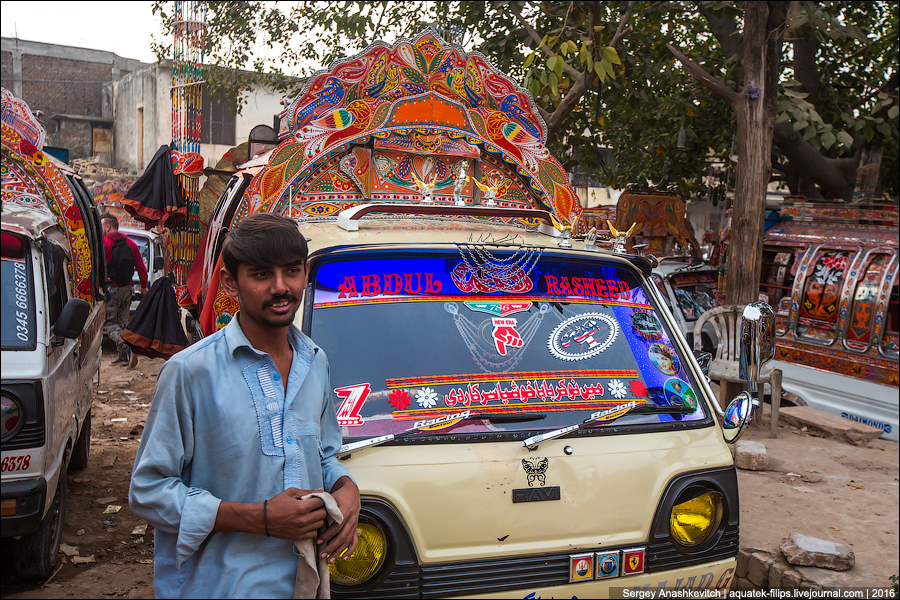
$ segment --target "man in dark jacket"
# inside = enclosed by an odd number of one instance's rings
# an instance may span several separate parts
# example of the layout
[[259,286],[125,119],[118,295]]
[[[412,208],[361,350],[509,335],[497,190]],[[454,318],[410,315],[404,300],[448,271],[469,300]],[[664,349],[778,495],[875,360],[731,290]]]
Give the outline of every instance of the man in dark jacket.
[[[137,356],[131,350],[121,337],[121,331],[128,323],[130,316],[130,307],[132,295],[132,272],[137,271],[140,281],[141,293],[146,294],[148,287],[148,277],[146,268],[137,245],[126,235],[118,231],[118,218],[108,212],[101,215],[101,222],[104,235],[104,246],[107,268],[108,279],[107,283],[108,295],[104,332],[116,345],[119,357],[110,364],[124,363],[133,368],[137,363]],[[127,261],[128,255],[124,250],[123,244],[131,251],[131,261]],[[120,248],[116,249],[117,244]]]

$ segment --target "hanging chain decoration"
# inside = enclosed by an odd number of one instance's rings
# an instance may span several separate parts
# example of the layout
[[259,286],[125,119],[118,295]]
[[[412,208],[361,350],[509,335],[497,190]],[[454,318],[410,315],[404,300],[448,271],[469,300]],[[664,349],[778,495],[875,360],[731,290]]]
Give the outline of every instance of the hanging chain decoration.
[[493,343],[489,342],[483,332],[487,328],[493,326],[490,317],[477,325],[460,312],[458,305],[454,302],[447,302],[444,306],[445,310],[453,316],[455,324],[464,343],[469,350],[475,362],[482,371],[492,373],[509,371],[515,368],[521,360],[524,352],[534,337],[539,328],[546,313],[550,312],[551,308],[548,303],[540,303],[538,311],[530,315],[527,321],[521,326],[517,328],[524,344],[520,347],[507,349],[507,356],[501,361]]
[[[175,2],[175,19],[173,25],[174,41],[173,45],[172,128],[172,150],[181,153],[200,153],[200,143],[204,49],[206,30],[207,5],[205,1],[180,0]],[[200,240],[199,199],[199,178],[181,174],[176,176],[182,187],[188,210],[187,219],[170,224],[170,244],[169,271],[174,275],[176,285],[185,286],[188,269],[195,259]]]
[[483,243],[457,243],[462,260],[451,272],[451,277],[458,288],[465,293],[480,292],[484,293],[499,292],[518,294],[529,292],[534,286],[530,276],[542,255],[543,248],[525,245],[520,246],[508,257],[502,258],[491,253]]

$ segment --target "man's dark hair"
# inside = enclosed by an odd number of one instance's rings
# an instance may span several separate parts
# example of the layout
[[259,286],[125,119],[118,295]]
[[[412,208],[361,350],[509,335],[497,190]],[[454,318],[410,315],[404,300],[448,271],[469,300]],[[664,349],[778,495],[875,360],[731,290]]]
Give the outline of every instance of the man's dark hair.
[[118,230],[119,226],[118,218],[114,215],[108,212],[104,212],[100,217],[100,221],[106,220],[110,221],[111,224],[114,230]]
[[305,238],[300,232],[296,223],[288,218],[270,213],[259,213],[247,217],[240,221],[226,236],[222,251],[222,263],[232,276],[237,277],[238,265],[243,263],[253,266],[287,266],[306,262],[308,255],[308,249]]

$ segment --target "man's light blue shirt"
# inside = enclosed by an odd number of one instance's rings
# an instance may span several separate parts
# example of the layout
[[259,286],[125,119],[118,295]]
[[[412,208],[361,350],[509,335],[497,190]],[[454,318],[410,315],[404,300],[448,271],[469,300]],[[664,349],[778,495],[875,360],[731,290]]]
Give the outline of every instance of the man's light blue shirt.
[[350,475],[334,456],[342,442],[329,387],[329,369],[325,353],[292,325],[288,337],[294,353],[286,393],[275,363],[268,354],[254,350],[235,318],[225,328],[173,356],[162,366],[133,470],[130,492],[130,508],[155,528],[155,591],[158,598],[193,597],[292,597],[298,560],[291,541],[256,534],[212,532],[221,500],[257,504],[290,488],[331,490],[338,478]]

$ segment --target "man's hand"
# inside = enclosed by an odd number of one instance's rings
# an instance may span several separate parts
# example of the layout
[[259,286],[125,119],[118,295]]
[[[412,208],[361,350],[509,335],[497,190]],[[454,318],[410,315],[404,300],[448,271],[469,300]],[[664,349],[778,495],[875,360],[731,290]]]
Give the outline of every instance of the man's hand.
[[333,487],[331,493],[343,515],[344,519],[341,524],[333,523],[317,541],[321,558],[327,558],[329,563],[333,563],[338,557],[350,557],[358,545],[357,526],[360,510],[360,499],[358,486],[348,477],[342,476]]
[[321,488],[314,490],[303,490],[295,488],[290,488],[263,503],[242,503],[221,501],[213,530],[224,532],[246,532],[266,535],[266,528],[269,536],[290,540],[311,539],[315,538],[318,530],[324,526],[326,513],[323,502],[317,497],[301,501],[300,498],[312,492],[322,492]]

